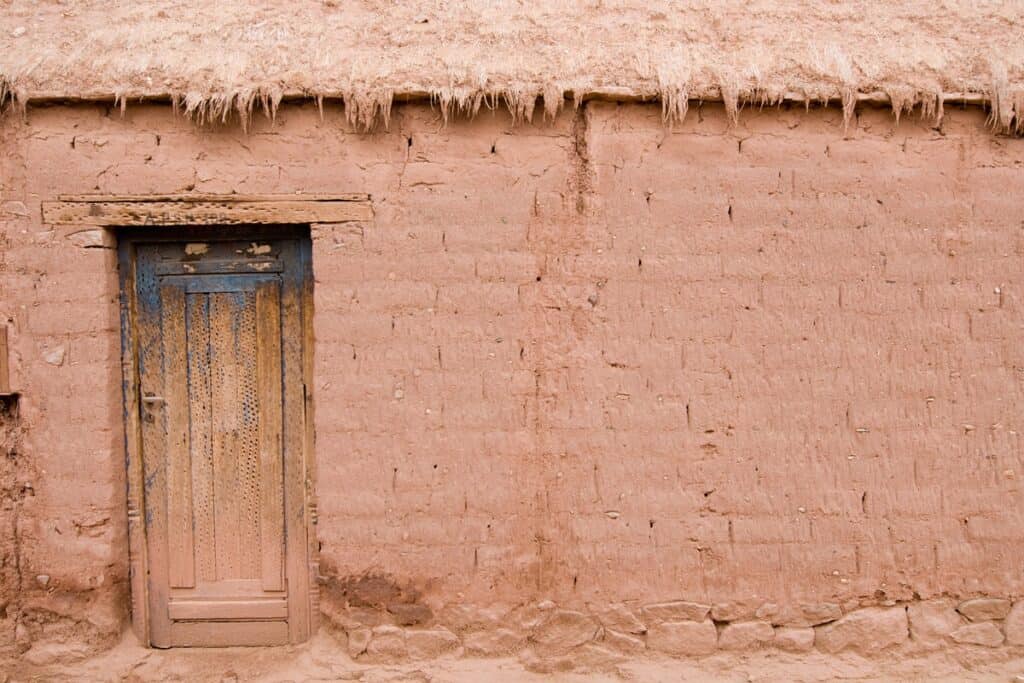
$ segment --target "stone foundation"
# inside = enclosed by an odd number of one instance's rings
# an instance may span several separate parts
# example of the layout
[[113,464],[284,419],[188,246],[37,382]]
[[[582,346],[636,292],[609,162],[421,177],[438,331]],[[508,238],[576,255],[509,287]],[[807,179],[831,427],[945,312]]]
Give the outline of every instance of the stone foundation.
[[945,598],[867,606],[831,603],[805,603],[783,607],[770,603],[741,605],[733,603],[712,605],[682,600],[642,605],[616,603],[599,607],[565,608],[549,600],[515,607],[472,608],[464,605],[440,609],[437,617],[405,627],[389,612],[341,609],[324,614],[326,628],[347,640],[347,652],[355,661],[376,663],[431,659],[443,656],[501,657],[516,655],[528,669],[543,671],[596,668],[646,654],[699,658],[724,651],[745,652],[768,647],[791,653],[819,652],[831,655],[849,651],[867,655],[893,650],[920,652],[966,645],[988,648],[1024,646],[1024,602],[997,597],[979,597],[961,601]]

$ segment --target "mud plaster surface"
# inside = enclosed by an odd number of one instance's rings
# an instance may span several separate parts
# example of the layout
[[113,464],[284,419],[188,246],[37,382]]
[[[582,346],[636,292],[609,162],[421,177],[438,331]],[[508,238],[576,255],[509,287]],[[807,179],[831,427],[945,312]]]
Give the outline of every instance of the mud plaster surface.
[[752,112],[735,128],[721,106],[702,107],[674,131],[664,129],[658,106],[593,104],[548,123],[515,128],[501,112],[445,125],[429,106],[400,106],[389,133],[357,134],[337,107],[290,106],[246,135],[235,127],[197,129],[162,106],[135,107],[123,118],[105,107],[48,107],[2,125],[0,314],[10,317],[27,455],[33,490],[20,508],[18,584],[22,646],[66,643],[68,656],[115,641],[126,610],[127,557],[115,264],[102,233],[41,224],[39,201],[74,192],[371,192],[376,218],[365,224],[314,227],[318,493],[326,613],[368,608],[374,620],[431,619],[458,604],[508,606],[549,597],[564,606],[672,600],[841,603],[846,608],[929,595],[1020,597],[1020,428],[1022,203],[1017,193],[1024,164],[1024,142],[990,135],[980,111],[950,112],[940,128],[867,110],[844,135],[836,112],[783,108]]

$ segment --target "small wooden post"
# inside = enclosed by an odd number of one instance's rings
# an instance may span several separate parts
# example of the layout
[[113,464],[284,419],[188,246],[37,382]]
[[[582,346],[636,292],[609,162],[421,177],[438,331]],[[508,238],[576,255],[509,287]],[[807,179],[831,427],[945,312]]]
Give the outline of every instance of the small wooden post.
[[7,329],[6,325],[0,325],[0,395],[9,394],[11,393],[9,374],[9,365],[8,344]]

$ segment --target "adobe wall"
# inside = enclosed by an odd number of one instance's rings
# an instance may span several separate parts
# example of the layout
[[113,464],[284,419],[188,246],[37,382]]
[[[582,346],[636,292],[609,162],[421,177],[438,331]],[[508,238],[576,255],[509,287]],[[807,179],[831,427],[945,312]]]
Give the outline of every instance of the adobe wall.
[[[100,106],[39,108],[0,124],[0,319],[10,319],[23,436],[18,467],[4,469],[0,490],[24,490],[5,539],[0,602],[8,600],[0,643],[44,662],[113,643],[127,613],[127,554],[116,269],[112,235],[41,224],[40,201],[64,193],[367,192],[373,195],[373,222],[314,226],[316,461],[324,623],[362,657],[417,656],[455,648],[487,655],[529,647],[531,662],[649,648],[680,655],[776,641],[780,647],[835,649],[903,644],[917,610],[916,644],[967,641],[1024,640],[1024,604],[1003,624],[1013,598],[1024,596],[1021,476],[1024,376],[1024,141],[991,135],[980,110],[948,111],[941,129],[867,109],[845,134],[837,110],[770,109],[743,112],[734,127],[719,106],[696,107],[683,125],[667,130],[656,106],[594,103],[549,122],[513,127],[504,112],[444,125],[427,105],[398,106],[388,132],[357,134],[335,107],[288,106],[246,134],[234,126],[200,130],[162,106],[131,106],[125,115]],[[969,605],[955,613],[957,601],[986,596],[1003,601]]]

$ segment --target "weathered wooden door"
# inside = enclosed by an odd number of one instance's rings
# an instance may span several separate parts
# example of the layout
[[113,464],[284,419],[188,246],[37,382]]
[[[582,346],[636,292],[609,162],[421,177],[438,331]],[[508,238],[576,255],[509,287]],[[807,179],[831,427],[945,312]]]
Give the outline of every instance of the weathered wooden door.
[[310,634],[310,571],[307,536],[304,442],[306,437],[304,367],[308,265],[306,246],[300,239],[156,241],[133,241],[134,290],[127,322],[137,361],[137,406],[142,467],[148,631],[152,646],[268,645],[302,641]]

